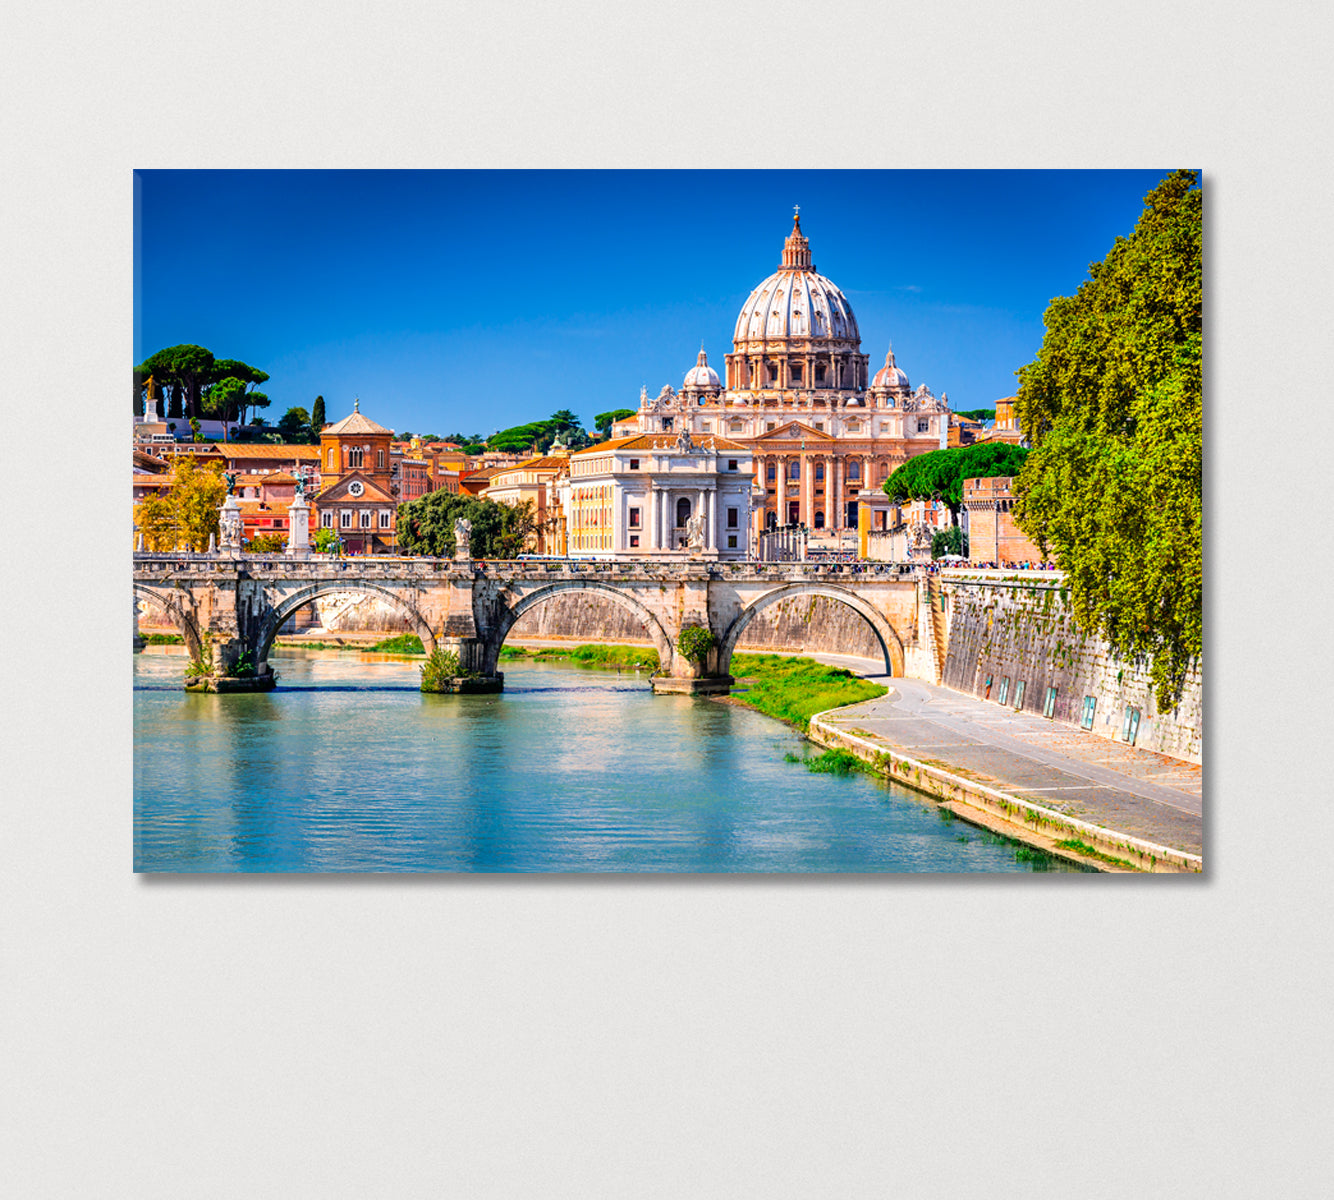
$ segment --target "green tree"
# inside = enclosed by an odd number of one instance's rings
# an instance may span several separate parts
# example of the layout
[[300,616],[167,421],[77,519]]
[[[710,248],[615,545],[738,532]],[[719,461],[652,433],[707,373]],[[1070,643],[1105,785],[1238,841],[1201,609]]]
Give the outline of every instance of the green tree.
[[338,535],[332,528],[319,527],[314,534],[312,544],[315,550],[320,553],[327,553],[331,551],[338,539]]
[[969,542],[968,535],[957,525],[953,525],[946,529],[938,530],[933,534],[931,546],[931,555],[934,560],[950,554],[967,556],[969,552]]
[[200,398],[203,388],[214,380],[215,359],[211,351],[193,344],[182,344],[157,351],[134,369],[145,378],[150,375],[171,393],[168,416],[182,417],[182,395],[190,417],[198,419],[200,415]]
[[1029,453],[1024,448],[1007,443],[986,442],[964,447],[932,451],[912,458],[889,475],[882,489],[895,501],[940,499],[949,507],[953,524],[957,525],[962,504],[963,479],[978,477],[1010,476],[1018,473]]
[[319,444],[322,430],[327,422],[326,415],[325,401],[322,395],[317,395],[313,404],[311,412],[310,427],[311,436],[310,443],[315,445]]
[[1020,370],[1015,414],[1034,448],[1016,482],[1016,517],[1023,530],[1067,572],[1075,620],[1085,629],[1103,636],[1123,657],[1149,659],[1160,711],[1178,704],[1190,667],[1202,654],[1202,197],[1196,172],[1176,171],[1150,193],[1132,234],[1118,239],[1074,295],[1053,300],[1045,315],[1046,335],[1035,360]]
[[303,443],[307,440],[311,424],[310,414],[303,407],[295,406],[288,409],[284,415],[279,420],[277,428],[286,443]]
[[602,441],[610,438],[613,424],[618,421],[624,420],[635,415],[636,410],[627,408],[621,408],[594,415],[594,419],[596,431]]
[[399,506],[397,517],[397,536],[399,548],[408,553],[452,557],[455,549],[454,521],[465,517],[471,522],[470,545],[474,558],[513,558],[525,552],[540,527],[531,501],[515,506],[490,500],[440,490]]
[[269,380],[270,376],[265,372],[239,360],[219,359],[214,362],[212,376],[214,385],[228,378],[239,380],[248,389],[233,395],[233,407],[222,407],[226,415],[218,419],[245,422],[247,410],[270,407],[270,400],[267,395],[254,389],[259,385]]
[[206,551],[211,536],[216,538],[219,532],[219,512],[227,491],[221,464],[215,463],[206,468],[199,467],[191,455],[177,455],[170,476],[170,486],[160,495],[141,502],[135,509],[135,520],[144,535],[146,549],[163,552],[184,548],[195,551]]

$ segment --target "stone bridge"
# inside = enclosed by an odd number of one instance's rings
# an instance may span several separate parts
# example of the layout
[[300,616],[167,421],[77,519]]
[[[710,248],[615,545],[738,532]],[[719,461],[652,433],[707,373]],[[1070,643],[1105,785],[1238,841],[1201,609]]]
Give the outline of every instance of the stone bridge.
[[[628,609],[639,620],[657,650],[661,666],[653,681],[655,691],[720,692],[732,684],[729,668],[738,639],[757,612],[794,596],[820,596],[848,605],[872,628],[882,649],[887,673],[939,678],[926,581],[910,567],[891,564],[737,563],[664,561],[604,562],[559,560],[478,561],[391,557],[294,559],[280,555],[233,556],[224,554],[135,554],[133,576],[134,594],[163,608],[177,624],[192,655],[199,653],[205,634],[210,636],[219,667],[228,674],[243,651],[263,676],[276,633],[296,611],[322,595],[345,591],[379,597],[401,612],[429,652],[439,646],[458,653],[462,669],[493,677],[506,636],[525,611],[567,592],[597,593]],[[690,624],[712,631],[717,643],[703,662],[692,662],[677,650],[677,635]]]

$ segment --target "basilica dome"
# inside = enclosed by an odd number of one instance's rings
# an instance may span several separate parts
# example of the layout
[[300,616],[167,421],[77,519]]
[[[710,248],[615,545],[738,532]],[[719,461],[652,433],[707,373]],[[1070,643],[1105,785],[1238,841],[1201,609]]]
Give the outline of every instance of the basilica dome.
[[697,365],[687,373],[684,380],[683,389],[715,390],[721,389],[722,384],[719,375],[708,364],[705,351],[701,348],[697,360]]
[[744,304],[735,326],[734,343],[739,347],[747,343],[794,339],[847,342],[859,346],[860,336],[851,305],[836,284],[818,273],[812,263],[808,240],[801,232],[798,218],[794,218],[794,229],[785,242],[782,262],[778,270],[758,285]]
[[896,365],[892,347],[888,351],[884,366],[877,372],[872,381],[871,388],[897,390],[910,390],[910,384],[905,372]]

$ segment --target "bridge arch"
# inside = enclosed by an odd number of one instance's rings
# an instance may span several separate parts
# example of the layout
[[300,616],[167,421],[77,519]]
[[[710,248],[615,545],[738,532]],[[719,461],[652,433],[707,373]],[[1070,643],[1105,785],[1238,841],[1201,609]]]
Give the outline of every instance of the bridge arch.
[[730,662],[740,636],[758,613],[776,603],[801,595],[818,596],[840,602],[852,609],[870,625],[882,648],[887,673],[893,676],[904,676],[904,654],[901,640],[886,618],[863,598],[851,590],[831,585],[816,583],[794,583],[775,588],[754,600],[735,617],[722,637],[718,660],[719,674],[730,674]]
[[255,661],[257,665],[264,663],[280,628],[302,607],[323,595],[340,592],[349,592],[375,596],[388,602],[405,616],[422,642],[428,655],[436,649],[436,640],[428,622],[414,606],[406,600],[401,592],[395,589],[361,581],[336,579],[321,581],[284,595],[279,603],[271,608],[263,619],[255,640]]
[[632,596],[612,585],[590,580],[553,581],[523,595],[512,605],[506,606],[488,640],[488,668],[494,672],[500,651],[511,629],[526,612],[559,594],[571,591],[591,591],[604,595],[632,613],[645,627],[658,653],[661,674],[670,674],[675,653],[672,641],[655,615]]
[[194,659],[202,654],[202,639],[192,598],[189,593],[175,588],[158,590],[134,581],[132,585],[134,595],[148,600],[166,612],[179,629],[188,652]]

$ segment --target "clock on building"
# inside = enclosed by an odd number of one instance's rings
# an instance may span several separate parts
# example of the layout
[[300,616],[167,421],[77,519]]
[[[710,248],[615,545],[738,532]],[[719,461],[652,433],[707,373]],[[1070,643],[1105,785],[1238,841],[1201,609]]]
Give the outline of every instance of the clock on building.
[[364,485],[361,481],[355,480],[348,484],[348,494],[355,498],[359,497],[364,493]]

